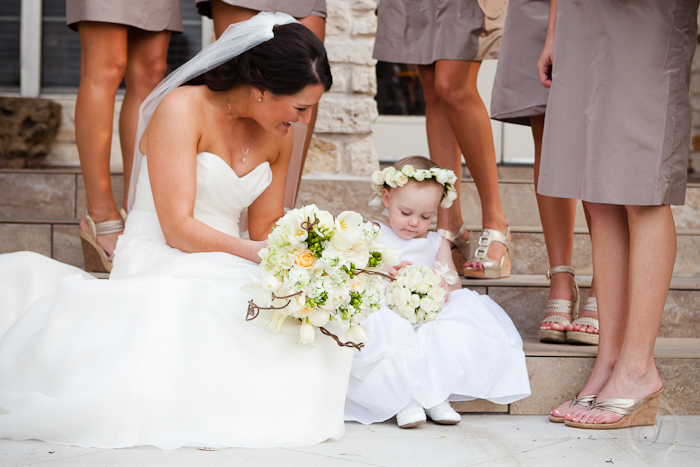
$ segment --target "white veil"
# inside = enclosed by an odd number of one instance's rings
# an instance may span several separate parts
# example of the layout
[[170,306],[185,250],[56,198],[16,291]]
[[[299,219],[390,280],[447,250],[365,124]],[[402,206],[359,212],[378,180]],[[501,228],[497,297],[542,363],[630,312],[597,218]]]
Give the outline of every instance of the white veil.
[[[193,78],[213,69],[234,57],[274,37],[273,26],[296,22],[295,18],[283,13],[275,13],[261,12],[249,20],[230,25],[217,41],[203,49],[194,57],[169,75],[153,90],[140,107],[134,158],[130,183],[127,210],[131,211],[134,203],[137,180],[140,171],[143,155],[139,149],[139,143],[144,132],[147,127],[156,108],[163,98],[170,92]],[[306,124],[294,123],[294,146],[285,195],[285,206],[293,199],[296,192],[296,188],[300,159],[297,154],[303,146],[306,130]]]

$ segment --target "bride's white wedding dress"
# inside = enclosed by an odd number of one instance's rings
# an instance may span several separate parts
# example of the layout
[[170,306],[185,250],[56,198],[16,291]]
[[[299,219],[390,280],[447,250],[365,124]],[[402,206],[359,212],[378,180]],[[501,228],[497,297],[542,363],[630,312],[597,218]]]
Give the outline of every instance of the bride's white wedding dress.
[[[338,347],[332,339],[318,335],[314,348],[295,344],[299,341],[298,327],[291,322],[277,335],[264,327],[271,316],[263,313],[254,321],[244,321],[249,297],[238,289],[249,281],[248,274],[259,275],[259,265],[225,253],[185,253],[166,244],[156,215],[145,162],[139,176],[135,204],[118,245],[110,280],[97,280],[80,270],[30,252],[0,255],[0,414],[0,437],[16,439],[39,439],[57,443],[107,448],[149,445],[171,450],[186,445],[257,447],[308,445],[344,435],[343,409],[353,350]],[[237,236],[240,212],[254,201],[271,182],[272,174],[267,162],[240,178],[220,157],[210,153],[198,154],[195,218],[220,231]]]

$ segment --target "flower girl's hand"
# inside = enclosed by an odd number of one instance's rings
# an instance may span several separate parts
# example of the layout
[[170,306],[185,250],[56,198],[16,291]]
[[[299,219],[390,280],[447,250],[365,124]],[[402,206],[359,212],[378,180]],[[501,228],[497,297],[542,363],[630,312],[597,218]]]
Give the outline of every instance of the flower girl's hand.
[[397,276],[401,273],[399,271],[403,268],[407,266],[412,266],[410,265],[414,264],[408,261],[401,261],[398,265],[394,266],[386,266],[385,268],[385,272],[386,272],[392,276]]
[[259,264],[261,262],[261,258],[258,254],[259,251],[268,246],[268,240],[258,241],[252,241],[251,239],[249,246],[249,254],[247,259],[251,261]]
[[442,279],[438,286],[440,286],[444,288],[446,292],[445,301],[445,303],[449,302],[450,286],[445,280],[446,279]]

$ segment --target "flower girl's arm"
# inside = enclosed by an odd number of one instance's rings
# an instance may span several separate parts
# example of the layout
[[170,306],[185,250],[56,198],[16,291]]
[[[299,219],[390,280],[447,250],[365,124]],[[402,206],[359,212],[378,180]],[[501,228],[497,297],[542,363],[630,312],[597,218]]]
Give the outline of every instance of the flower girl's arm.
[[[444,263],[448,265],[451,270],[456,272],[456,268],[452,258],[451,247],[447,240],[443,238],[441,242],[440,248],[437,255],[437,260]],[[448,291],[459,290],[461,287],[461,283],[459,282],[453,285],[447,285]]]
[[259,263],[260,259],[256,253],[267,243],[241,239],[221,232],[193,218],[196,193],[196,177],[198,145],[202,137],[204,129],[200,127],[203,120],[201,106],[190,89],[181,88],[170,93],[160,104],[156,110],[147,130],[146,149],[148,169],[157,214],[165,239],[170,246],[186,252],[226,252]]

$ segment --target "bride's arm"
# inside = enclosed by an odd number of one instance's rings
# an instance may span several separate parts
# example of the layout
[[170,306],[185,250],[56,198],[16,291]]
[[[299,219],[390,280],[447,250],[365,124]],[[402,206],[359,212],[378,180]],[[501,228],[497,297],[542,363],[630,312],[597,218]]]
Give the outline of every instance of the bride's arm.
[[181,88],[170,93],[158,106],[149,124],[147,139],[147,162],[155,206],[163,233],[168,244],[173,247],[188,252],[224,252],[257,262],[261,262],[256,252],[265,246],[265,242],[245,240],[219,232],[194,218],[194,207],[196,195],[196,163],[197,148],[201,133],[200,121],[198,109],[202,106],[197,104],[192,93],[181,92]]
[[291,128],[286,137],[279,140],[280,146],[279,155],[275,160],[271,161],[272,181],[270,185],[253,203],[248,209],[248,229],[251,240],[266,240],[275,224],[284,213],[284,200],[287,177],[293,145],[293,136]]

